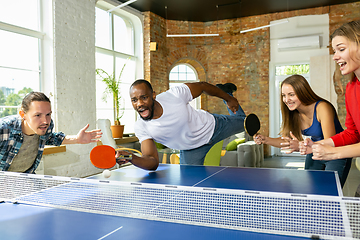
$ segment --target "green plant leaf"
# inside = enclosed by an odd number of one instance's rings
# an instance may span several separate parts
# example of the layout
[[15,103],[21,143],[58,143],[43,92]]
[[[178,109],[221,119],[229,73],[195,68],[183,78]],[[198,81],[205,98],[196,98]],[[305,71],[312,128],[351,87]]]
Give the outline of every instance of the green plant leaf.
[[100,69],[101,68],[96,69],[96,74],[99,78],[103,82],[105,83],[106,87],[103,94],[102,99],[105,102],[107,102],[108,97],[111,96],[113,100],[114,119],[114,123],[119,122],[119,120],[124,114],[124,108],[121,108],[120,103],[121,97],[120,92],[121,77],[127,64],[130,59],[129,57],[123,66],[118,77],[119,78],[116,78],[115,73],[110,74],[105,71],[106,70]]

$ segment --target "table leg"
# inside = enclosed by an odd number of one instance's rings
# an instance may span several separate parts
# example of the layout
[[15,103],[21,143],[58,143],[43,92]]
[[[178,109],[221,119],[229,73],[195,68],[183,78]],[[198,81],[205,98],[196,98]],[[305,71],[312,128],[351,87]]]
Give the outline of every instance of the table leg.
[[167,153],[163,153],[163,156],[162,163],[165,164],[167,163]]

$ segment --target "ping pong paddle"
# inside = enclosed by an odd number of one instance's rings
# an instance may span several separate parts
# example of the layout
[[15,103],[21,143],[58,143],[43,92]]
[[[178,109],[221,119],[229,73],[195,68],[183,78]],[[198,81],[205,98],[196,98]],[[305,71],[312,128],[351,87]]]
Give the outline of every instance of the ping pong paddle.
[[[128,150],[138,152],[141,154],[140,152],[134,149],[124,148],[119,148],[115,150],[113,147],[106,145],[100,145],[93,148],[90,153],[90,160],[93,165],[98,168],[104,169],[108,169],[114,167],[116,163],[117,158],[116,157],[116,150]],[[124,159],[128,160],[131,159],[131,155],[122,155],[117,159]]]
[[248,135],[253,136],[260,130],[260,121],[256,114],[251,113],[245,118],[244,125],[245,131],[246,131]]

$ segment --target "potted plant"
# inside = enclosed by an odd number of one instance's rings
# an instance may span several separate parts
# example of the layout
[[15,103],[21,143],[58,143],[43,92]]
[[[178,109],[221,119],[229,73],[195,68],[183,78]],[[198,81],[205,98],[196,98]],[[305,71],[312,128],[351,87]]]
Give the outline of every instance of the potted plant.
[[103,94],[102,100],[106,102],[107,102],[107,97],[112,96],[113,101],[114,121],[114,125],[111,126],[112,134],[114,138],[121,138],[123,137],[124,125],[121,125],[120,120],[124,113],[120,103],[121,99],[120,85],[121,81],[121,77],[125,67],[127,63],[125,63],[122,68],[118,78],[115,77],[115,73],[109,74],[104,70],[100,68],[96,69],[96,74],[101,78],[102,82],[104,82],[106,86],[106,88]]

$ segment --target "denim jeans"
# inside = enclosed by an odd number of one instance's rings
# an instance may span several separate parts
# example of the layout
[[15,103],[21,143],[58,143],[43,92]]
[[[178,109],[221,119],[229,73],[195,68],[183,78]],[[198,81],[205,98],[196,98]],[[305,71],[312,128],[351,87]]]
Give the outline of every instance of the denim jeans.
[[333,171],[337,171],[340,181],[342,187],[343,187],[345,183],[351,166],[352,160],[351,158],[332,160],[313,160],[312,158],[313,154],[311,153],[312,154],[307,154],[305,164],[305,169],[308,170],[318,170]]
[[240,105],[238,110],[235,115],[229,108],[228,111],[231,115],[226,115],[212,114],[215,119],[215,125],[214,132],[209,142],[206,144],[197,148],[188,150],[180,150],[180,164],[197,165],[203,165],[205,157],[210,148],[218,142],[234,134],[244,131],[244,120],[246,116]]

